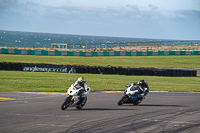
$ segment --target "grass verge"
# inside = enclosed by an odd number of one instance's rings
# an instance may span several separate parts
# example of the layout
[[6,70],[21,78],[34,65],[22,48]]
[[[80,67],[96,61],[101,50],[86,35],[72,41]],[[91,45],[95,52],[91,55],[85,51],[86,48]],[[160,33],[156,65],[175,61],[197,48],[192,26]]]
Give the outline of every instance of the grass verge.
[[38,63],[57,64],[76,65],[80,65],[101,66],[105,66],[109,65],[113,66],[134,67],[144,67],[165,68],[200,68],[200,64],[199,59],[200,61],[200,55],[186,55],[180,56],[182,55],[166,56],[114,56],[90,57],[70,56],[46,56],[26,55],[18,55],[4,54],[0,54],[0,61],[5,62],[12,62],[33,63]]
[[146,80],[149,84],[151,92],[152,91],[189,91],[200,92],[200,75],[197,76],[199,77],[170,77],[148,76],[136,76],[114,75],[110,75],[88,74],[79,74],[59,73],[37,72],[10,71],[0,71],[0,91],[9,91],[7,92],[15,91],[19,91],[42,92],[66,92],[66,88],[68,88],[78,77],[83,76],[93,91],[118,91],[122,90],[122,91],[126,89],[125,85],[127,85],[131,83],[139,80],[142,79]]

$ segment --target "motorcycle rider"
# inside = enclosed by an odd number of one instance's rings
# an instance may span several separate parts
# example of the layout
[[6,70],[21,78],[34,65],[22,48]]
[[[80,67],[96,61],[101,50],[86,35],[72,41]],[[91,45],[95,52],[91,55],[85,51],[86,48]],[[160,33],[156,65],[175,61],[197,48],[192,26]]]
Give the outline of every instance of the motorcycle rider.
[[78,95],[80,95],[80,102],[81,104],[84,99],[86,97],[84,95],[84,91],[88,92],[86,91],[88,91],[87,88],[88,90],[88,85],[84,79],[83,77],[79,77],[74,84],[71,84],[75,86],[73,87],[79,86],[83,88],[84,89],[80,90]]
[[143,80],[145,79],[141,79],[140,81],[132,83],[133,84],[126,86],[128,87],[132,85],[139,85],[138,90],[135,91],[135,94],[139,96],[137,97],[141,99],[141,100],[146,98],[145,97],[148,93],[149,92],[149,88],[148,83]]

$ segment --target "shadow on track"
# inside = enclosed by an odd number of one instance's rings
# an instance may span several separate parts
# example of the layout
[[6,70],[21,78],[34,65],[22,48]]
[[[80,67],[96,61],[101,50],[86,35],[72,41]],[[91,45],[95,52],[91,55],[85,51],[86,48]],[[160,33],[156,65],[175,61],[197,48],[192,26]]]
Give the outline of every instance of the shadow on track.
[[[188,106],[178,105],[166,105],[162,104],[164,105],[152,104],[140,104],[136,106],[145,106],[158,107],[186,107]],[[123,104],[126,106],[135,106],[131,104],[131,103],[129,104]]]
[[[135,109],[120,108],[114,108],[116,109],[108,108],[83,108],[80,110],[94,110],[99,111],[97,110],[102,111],[108,111],[111,110],[109,111],[117,110],[115,111],[120,110],[137,110]],[[77,111],[78,111],[78,110],[77,109]]]

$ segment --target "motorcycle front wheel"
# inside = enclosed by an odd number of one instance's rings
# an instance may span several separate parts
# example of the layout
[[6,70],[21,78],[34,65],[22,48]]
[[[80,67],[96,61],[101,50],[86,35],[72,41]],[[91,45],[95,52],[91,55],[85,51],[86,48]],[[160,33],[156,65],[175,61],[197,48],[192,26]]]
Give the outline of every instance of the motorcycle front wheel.
[[81,103],[76,106],[77,109],[82,109],[83,107],[86,103],[87,99],[87,97],[85,97]]
[[119,107],[120,106],[124,104],[128,99],[128,97],[126,96],[125,96],[121,97],[121,98],[118,102]]
[[69,107],[70,103],[70,98],[68,97],[67,96],[64,102],[61,106],[61,109],[64,110],[65,110]]

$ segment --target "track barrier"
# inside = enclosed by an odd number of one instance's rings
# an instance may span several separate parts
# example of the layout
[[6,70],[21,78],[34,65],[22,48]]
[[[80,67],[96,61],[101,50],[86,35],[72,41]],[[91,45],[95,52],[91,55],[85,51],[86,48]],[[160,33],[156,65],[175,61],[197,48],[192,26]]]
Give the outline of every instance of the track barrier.
[[36,55],[53,56],[157,56],[174,55],[200,55],[200,50],[176,50],[158,51],[65,51],[47,50],[38,50],[20,49],[14,49],[0,48],[0,54],[13,54],[30,55]]
[[89,66],[69,65],[63,65],[45,64],[25,63],[4,62],[0,62],[0,70],[22,71],[37,72],[52,72],[71,73],[81,73],[100,74],[108,74],[127,75],[132,75],[155,76],[160,76],[179,77],[196,77],[197,75],[197,70],[195,69],[183,69],[163,68],[128,68],[109,66],[105,67],[95,66]]

